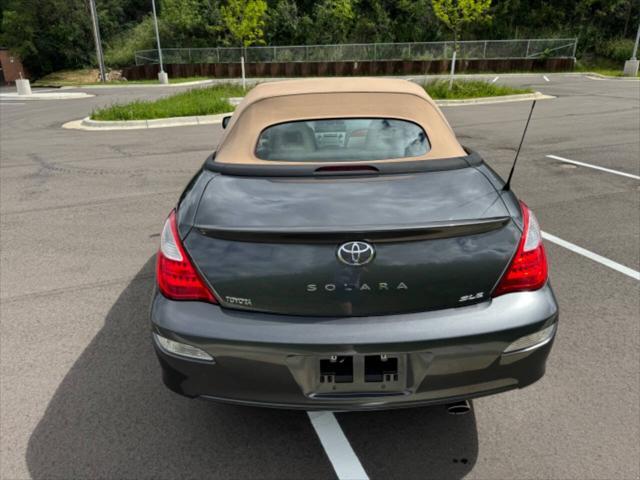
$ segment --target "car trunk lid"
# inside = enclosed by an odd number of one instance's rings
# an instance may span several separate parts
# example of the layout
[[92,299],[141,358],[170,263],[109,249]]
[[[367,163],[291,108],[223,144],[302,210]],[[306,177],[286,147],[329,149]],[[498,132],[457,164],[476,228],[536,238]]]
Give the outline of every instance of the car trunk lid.
[[[242,177],[218,175],[209,184],[203,194],[191,231],[185,240],[186,248],[224,306],[291,315],[343,316],[379,315],[455,307],[486,300],[506,267],[516,248],[520,232],[511,220],[498,192],[480,172],[472,167],[453,170],[407,174],[348,177]],[[341,245],[353,241],[372,246],[373,258],[364,265],[347,264],[338,254]]]

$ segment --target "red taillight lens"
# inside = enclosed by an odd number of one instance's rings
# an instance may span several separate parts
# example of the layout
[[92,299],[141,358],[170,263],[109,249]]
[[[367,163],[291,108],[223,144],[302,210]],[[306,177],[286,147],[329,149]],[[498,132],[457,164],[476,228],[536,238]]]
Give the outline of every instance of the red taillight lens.
[[524,202],[520,202],[523,215],[524,230],[517,251],[508,269],[503,276],[493,293],[493,297],[512,292],[537,290],[546,284],[548,273],[548,267],[540,229],[535,216]]
[[196,270],[183,247],[177,230],[175,209],[170,214],[165,223],[161,236],[160,248],[157,254],[156,273],[157,284],[160,290],[165,297],[175,300],[197,300],[217,303],[216,299]]

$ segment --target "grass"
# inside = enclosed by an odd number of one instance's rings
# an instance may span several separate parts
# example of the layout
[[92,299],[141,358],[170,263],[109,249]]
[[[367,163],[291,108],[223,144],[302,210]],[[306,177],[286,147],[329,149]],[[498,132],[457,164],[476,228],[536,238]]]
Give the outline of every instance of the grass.
[[[99,75],[98,69],[78,69],[76,70],[66,70],[54,72],[39,79],[33,83],[33,87],[51,87],[74,86],[84,86],[101,84],[98,79]],[[130,81],[122,80],[109,81],[105,84],[112,85],[147,84],[158,84],[157,79],[151,80],[132,80]],[[180,78],[170,79],[170,83],[175,84],[203,80],[207,80],[207,77],[184,77]]]
[[[623,69],[624,61],[613,61],[613,60],[600,57],[595,57],[593,58],[580,60],[576,62],[575,69],[576,72],[592,72],[607,76],[618,77],[623,76]],[[638,75],[640,77],[640,71]]]
[[515,88],[502,85],[498,85],[484,81],[476,80],[454,80],[451,90],[449,87],[449,80],[442,80],[434,80],[428,81],[423,85],[428,94],[434,99],[467,99],[485,97],[491,97],[518,94],[532,93],[534,91],[530,89]]
[[135,101],[124,104],[115,104],[107,107],[94,110],[91,115],[91,119],[104,121],[125,120],[140,120],[175,117],[217,114],[233,111],[234,107],[227,101],[228,97],[244,96],[245,92],[240,85],[230,84],[221,84],[204,88],[196,88],[170,96],[151,101]]
[[33,82],[33,86],[69,86],[83,84],[89,84],[97,82],[98,76],[98,69],[78,69],[76,70],[64,70],[51,73]]

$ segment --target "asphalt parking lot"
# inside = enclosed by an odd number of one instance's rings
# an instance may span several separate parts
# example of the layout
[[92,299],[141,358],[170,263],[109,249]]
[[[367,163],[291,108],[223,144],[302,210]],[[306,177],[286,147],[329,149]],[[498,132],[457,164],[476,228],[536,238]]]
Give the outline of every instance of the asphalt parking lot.
[[[90,90],[95,98],[22,102],[0,100],[0,226],[1,264],[0,287],[0,477],[4,479],[107,478],[337,478],[331,464],[306,413],[229,406],[185,399],[165,390],[149,338],[147,311],[153,283],[153,262],[162,223],[189,179],[214,147],[221,132],[219,125],[144,130],[92,132],[61,129],[63,123],[86,116],[95,106],[131,99],[161,96],[177,89],[120,87]],[[470,415],[451,416],[441,407],[335,415],[365,473],[372,479],[482,478],[627,479],[640,477],[640,281],[559,244],[547,241],[551,279],[561,307],[560,330],[543,379],[526,389],[475,400]],[[640,175],[640,82],[631,80],[596,80],[581,76],[503,76],[498,82],[532,87],[558,98],[538,102],[512,186],[536,213],[545,232],[635,271],[640,270],[640,181],[635,178],[566,163],[546,155],[583,162],[636,176]],[[506,177],[530,107],[529,102],[444,108],[445,113],[463,144],[478,150],[489,164]]]

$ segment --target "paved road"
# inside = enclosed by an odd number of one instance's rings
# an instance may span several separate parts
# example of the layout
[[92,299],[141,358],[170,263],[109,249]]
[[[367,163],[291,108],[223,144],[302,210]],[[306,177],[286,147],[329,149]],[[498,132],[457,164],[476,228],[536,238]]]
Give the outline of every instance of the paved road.
[[[93,107],[127,99],[156,97],[176,89],[92,89],[96,97],[76,101],[0,102],[1,331],[0,336],[0,477],[4,479],[41,478],[336,478],[305,413],[225,406],[184,399],[164,390],[149,340],[146,314],[153,280],[153,259],[162,222],[186,182],[216,144],[220,128],[208,126],[114,132],[87,132],[60,129],[62,123],[85,116]],[[561,328],[544,379],[529,388],[475,401],[473,413],[460,417],[447,416],[441,407],[387,412],[337,414],[338,421],[370,478],[593,478],[639,478],[640,394],[640,296],[638,281],[555,244],[548,244],[552,281],[562,308]],[[545,157],[554,155],[640,175],[640,83],[551,74],[549,83],[540,76],[502,77],[498,82],[531,86],[559,98],[538,103],[514,182],[514,189],[537,213],[545,231],[636,270],[640,269],[640,182],[634,179],[567,164]],[[444,110],[463,143],[478,150],[501,175],[507,172],[530,106],[527,102],[450,108]]]

